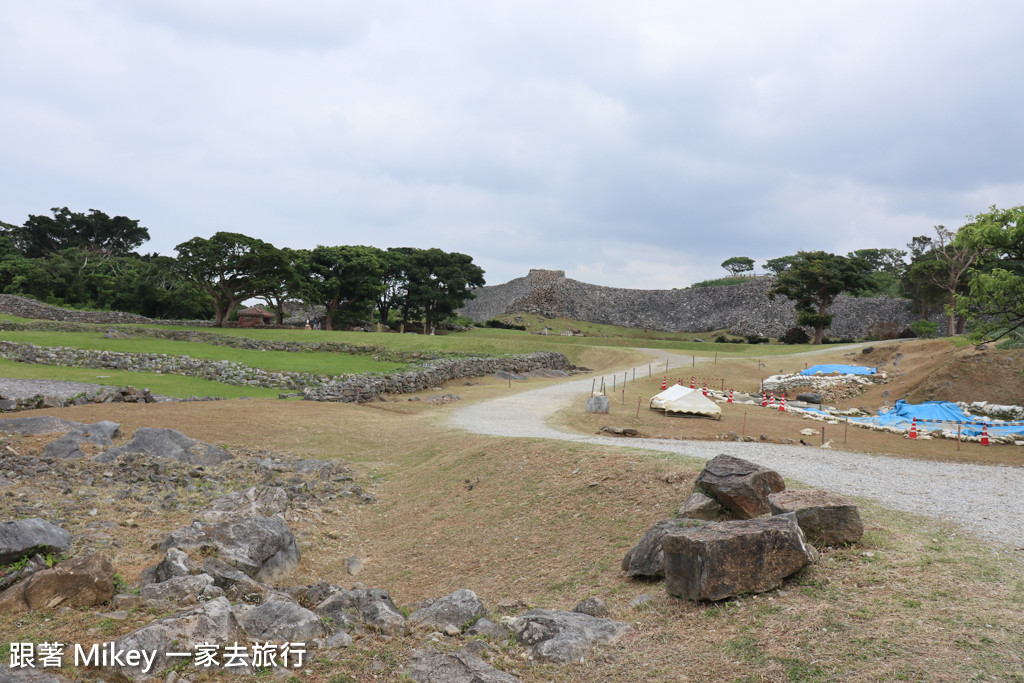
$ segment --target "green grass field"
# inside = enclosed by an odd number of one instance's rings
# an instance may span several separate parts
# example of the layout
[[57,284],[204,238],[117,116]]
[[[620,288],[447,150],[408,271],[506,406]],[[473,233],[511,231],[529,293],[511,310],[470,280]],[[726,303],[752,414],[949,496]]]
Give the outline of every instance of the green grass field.
[[[803,346],[720,344],[694,340],[717,337],[717,332],[705,334],[669,333],[521,314],[532,329],[550,328],[548,334],[487,328],[435,335],[267,329],[152,327],[163,330],[188,330],[269,341],[298,342],[330,342],[369,347],[374,351],[363,353],[262,351],[194,341],[182,341],[130,335],[140,326],[83,325],[81,331],[31,330],[0,330],[1,340],[47,347],[67,347],[91,350],[162,354],[214,360],[226,360],[269,371],[304,372],[324,376],[372,373],[389,373],[409,369],[408,364],[374,359],[374,354],[386,357],[386,350],[406,354],[414,353],[501,356],[551,350],[562,352],[575,364],[585,365],[615,359],[616,353],[594,353],[595,349],[661,348],[706,357],[762,357],[799,352],[811,347]],[[274,397],[278,390],[233,386],[184,376],[21,364],[11,361],[0,361],[1,375],[17,378],[61,379],[123,386],[129,384],[171,396]],[[129,338],[105,338],[110,328],[117,328]],[[565,330],[579,331],[587,336],[559,336]]]

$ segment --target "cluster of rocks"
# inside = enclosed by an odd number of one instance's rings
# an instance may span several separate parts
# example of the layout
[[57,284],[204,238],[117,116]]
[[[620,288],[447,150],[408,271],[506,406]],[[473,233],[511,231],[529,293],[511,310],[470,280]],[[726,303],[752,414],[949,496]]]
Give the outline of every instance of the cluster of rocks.
[[61,395],[56,393],[38,394],[28,397],[13,396],[9,398],[0,394],[0,412],[14,412],[28,410],[65,407],[104,403],[142,403],[220,400],[213,397],[192,397],[184,399],[153,394],[148,388],[139,388],[129,385],[122,387],[100,387],[71,395]]
[[[769,277],[755,278],[740,285],[674,290],[639,290],[605,287],[581,282],[566,278],[564,271],[534,269],[525,277],[512,280],[504,284],[479,288],[459,313],[479,322],[495,317],[521,311],[636,328],[691,332],[726,329],[735,334],[777,337],[796,325],[794,304],[782,296],[769,301],[766,294],[774,281]],[[838,297],[830,309],[835,318],[825,334],[843,337],[864,337],[881,324],[902,330],[918,317],[911,312],[909,300],[886,297],[861,298],[842,295]]]
[[83,311],[61,308],[45,304],[30,298],[7,294],[0,294],[0,310],[12,315],[25,318],[71,322],[103,324],[152,324],[156,321],[141,315],[110,311]]
[[855,503],[825,490],[787,490],[780,474],[734,456],[720,455],[710,460],[697,478],[694,491],[681,507],[677,518],[658,520],[624,556],[621,567],[628,577],[665,578],[668,594],[685,599],[715,601],[746,593],[760,593],[778,588],[784,580],[818,559],[818,547],[855,543],[863,535],[863,526]]
[[[134,609],[162,615],[112,641],[114,650],[152,652],[152,657],[119,662],[108,667],[131,680],[152,680],[181,662],[167,656],[172,652],[195,652],[212,644],[221,658],[236,644],[300,644],[308,664],[314,653],[328,657],[362,637],[408,638],[411,649],[404,672],[412,681],[510,682],[519,677],[494,668],[491,663],[529,660],[559,664],[584,662],[596,645],[615,643],[631,627],[608,618],[608,611],[598,598],[587,599],[572,611],[535,609],[497,619],[468,588],[400,610],[387,591],[357,583],[349,587],[327,582],[293,586],[281,585],[302,561],[299,539],[290,526],[290,512],[310,513],[315,502],[357,493],[347,466],[326,461],[239,457],[171,430],[140,428],[121,446],[107,446],[120,436],[118,424],[107,422],[90,425],[44,416],[0,420],[0,432],[21,435],[61,433],[36,456],[17,455],[15,440],[0,450],[0,487],[21,484],[24,504],[9,508],[26,518],[0,523],[0,563],[11,571],[0,571],[0,610],[48,609],[64,615],[99,607],[102,616],[121,621]],[[91,527],[75,535],[60,527],[74,524],[32,506],[32,501],[94,485],[118,497],[155,503],[154,513],[169,500],[151,494],[188,487],[202,496],[188,500],[193,521],[162,534],[153,545],[163,556],[141,573],[137,590],[129,590]],[[33,681],[31,670],[10,669],[8,681]],[[89,516],[69,502],[61,512],[69,519]],[[241,491],[237,484],[255,472],[263,481]],[[234,671],[254,673],[251,660]],[[68,683],[60,672],[52,672],[50,681]],[[522,654],[516,661],[507,658],[511,647]],[[103,534],[114,548],[119,544],[108,534]]]
[[563,354],[555,352],[535,352],[530,354],[500,358],[475,357],[456,359],[444,359],[428,362],[419,370],[382,376],[370,375],[354,376],[320,385],[310,387],[303,392],[307,400],[345,402],[365,402],[380,399],[389,394],[414,393],[462,378],[483,376],[503,372],[521,375],[542,369],[572,371],[574,367]]
[[764,379],[762,385],[765,391],[774,392],[778,395],[787,394],[792,391],[810,390],[819,394],[828,396],[845,395],[857,395],[863,392],[864,388],[876,384],[883,384],[889,381],[888,373],[882,372],[871,375],[843,374],[825,374],[803,375],[799,373],[790,373],[773,375]]

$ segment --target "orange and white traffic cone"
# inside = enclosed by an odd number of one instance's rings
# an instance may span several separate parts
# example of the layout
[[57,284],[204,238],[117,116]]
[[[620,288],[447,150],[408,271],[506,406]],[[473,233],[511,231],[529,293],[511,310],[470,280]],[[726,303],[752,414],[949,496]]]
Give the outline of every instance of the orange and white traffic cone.
[[771,408],[775,408],[776,404],[774,395],[774,391],[772,391],[769,398],[768,407]]
[[667,377],[663,375],[663,380],[661,388],[662,392],[663,391],[667,389]]
[[691,379],[690,383],[690,387],[691,389],[695,388],[695,377],[692,376]]
[[909,432],[908,439],[917,439],[918,437],[916,423],[916,418],[917,417],[913,418],[911,427]]
[[727,403],[732,403],[733,401],[733,390],[734,389],[730,388],[728,396]]
[[767,393],[762,390],[761,395],[761,407],[767,407],[768,405],[768,397]]
[[682,378],[679,378],[677,382],[677,385],[682,386]]
[[702,391],[703,395],[703,396],[707,397],[707,387],[706,383],[703,383]]
[[983,427],[980,442],[981,446],[990,446],[988,431],[987,433],[987,424],[983,424]]
[[786,410],[786,398],[784,393],[781,397],[780,402],[779,411],[781,412],[785,412]]

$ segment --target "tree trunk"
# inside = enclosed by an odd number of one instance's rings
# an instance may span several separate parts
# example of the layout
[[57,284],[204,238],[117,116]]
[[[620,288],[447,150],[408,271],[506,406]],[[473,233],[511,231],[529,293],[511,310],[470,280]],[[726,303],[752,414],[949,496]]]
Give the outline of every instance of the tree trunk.
[[325,307],[326,310],[325,315],[325,321],[324,328],[328,331],[333,331],[333,313],[337,310],[338,306],[337,304],[327,304]]
[[956,293],[950,293],[947,309],[947,330],[946,337],[953,337],[956,333],[956,318],[954,310],[956,301]]
[[815,326],[815,334],[813,343],[820,346],[823,342],[823,336],[824,326]]

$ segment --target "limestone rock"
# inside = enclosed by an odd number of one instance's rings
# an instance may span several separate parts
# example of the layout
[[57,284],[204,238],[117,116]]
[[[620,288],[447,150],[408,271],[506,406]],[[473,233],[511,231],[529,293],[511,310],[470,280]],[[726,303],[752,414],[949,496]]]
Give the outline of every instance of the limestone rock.
[[0,432],[17,434],[23,436],[70,432],[73,429],[87,426],[82,423],[51,416],[32,416],[34,417],[10,418],[0,420]]
[[766,518],[709,523],[697,528],[681,530],[664,536],[666,590],[669,594],[691,600],[719,600],[743,593],[757,593],[775,589],[786,578],[809,564],[815,555],[806,543],[794,516],[784,515]]
[[800,393],[796,396],[796,400],[810,404],[821,404],[823,401],[820,394],[813,392],[806,392],[804,393]]
[[208,507],[199,513],[199,518],[206,522],[222,522],[240,519],[245,517],[264,516],[268,517],[285,511],[288,503],[288,496],[286,490],[280,486],[258,486],[247,490],[224,495],[212,501]]
[[273,581],[297,567],[301,556],[294,535],[284,522],[276,518],[255,516],[237,521],[214,524],[197,521],[171,532],[162,543],[161,549],[166,550],[173,547],[185,549],[197,549],[207,545],[217,549],[219,558],[259,581]]
[[627,577],[643,577],[654,578],[664,576],[664,557],[661,540],[665,534],[692,527],[699,526],[704,523],[698,520],[677,518],[660,520],[647,530],[639,542],[627,552],[622,561],[621,566]]
[[9,564],[29,555],[38,553],[42,554],[51,553],[56,554],[64,552],[70,547],[71,537],[69,532],[37,517],[0,522],[0,565]]
[[467,589],[461,589],[449,595],[436,600],[427,607],[417,610],[408,617],[409,626],[443,631],[446,627],[451,626],[461,631],[462,627],[479,618],[487,615],[487,610],[474,592]]
[[240,626],[227,598],[220,597],[186,611],[153,622],[116,640],[115,647],[124,650],[147,650],[156,652],[155,660],[149,671],[143,671],[143,665],[116,667],[119,672],[132,680],[144,680],[156,677],[164,670],[181,662],[181,658],[167,658],[166,652],[190,652],[203,643],[231,644],[247,642],[245,633]]
[[466,635],[471,636],[483,636],[501,640],[508,638],[510,634],[508,630],[504,625],[493,622],[485,617],[481,617],[466,631]]
[[726,512],[724,508],[714,499],[698,491],[694,491],[680,507],[678,513],[678,517],[708,521],[719,521],[725,516]]
[[249,608],[240,614],[240,624],[252,640],[263,642],[309,642],[325,635],[325,628],[318,615],[288,600],[271,600],[262,605]]
[[748,519],[769,513],[768,495],[785,490],[785,484],[781,476],[776,472],[745,460],[730,455],[719,455],[709,461],[696,480],[696,487],[709,493],[722,505],[740,518]]
[[235,568],[218,558],[210,557],[204,559],[202,566],[202,572],[212,577],[216,586],[224,591],[228,599],[252,604],[261,602],[268,589],[265,585],[256,581],[243,572]]
[[111,462],[124,453],[140,453],[156,457],[169,458],[191,465],[212,466],[233,458],[226,450],[217,446],[196,441],[176,430],[142,427],[136,430],[131,441],[120,447],[111,448],[95,459],[100,462]]
[[52,568],[37,572],[24,581],[9,588],[0,595],[0,611],[20,609],[52,609],[60,606],[69,607],[89,607],[109,601],[114,594],[113,569],[110,559],[98,552],[70,559]]
[[585,407],[585,411],[589,413],[608,414],[610,409],[610,399],[606,396],[601,395],[597,396],[593,396],[587,399]]
[[346,624],[365,626],[387,635],[402,635],[408,631],[408,626],[404,617],[391,600],[387,591],[381,589],[362,588],[349,591],[339,590],[328,597],[316,607],[315,611],[319,616],[331,619],[335,630]]
[[80,448],[81,444],[88,443],[104,448],[108,448],[114,445],[113,439],[120,434],[120,424],[108,421],[102,421],[97,423],[75,427],[47,445],[42,452],[43,457],[72,458],[78,458],[86,455]]
[[799,525],[805,536],[818,547],[854,543],[860,539],[864,531],[858,508],[854,502],[847,498],[827,491],[817,490],[789,490],[772,494],[769,498],[772,514],[795,513]]
[[603,618],[610,616],[610,613],[605,604],[600,598],[595,597],[591,597],[583,600],[574,607],[572,611],[596,617]]
[[157,583],[151,583],[142,587],[140,591],[140,596],[147,601],[154,600],[164,600],[181,605],[194,605],[202,599],[209,599],[219,597],[224,594],[223,590],[215,586],[213,578],[206,574],[197,575],[179,576]]
[[145,570],[140,575],[140,583],[144,585],[163,582],[176,577],[190,576],[196,567],[196,563],[183,551],[175,547],[167,548],[164,560],[156,565]]
[[517,640],[528,649],[534,658],[540,661],[558,663],[574,663],[583,661],[596,644],[612,644],[631,628],[628,624],[575,612],[555,611],[535,608],[513,621],[512,630]]
[[432,649],[417,649],[412,652],[405,673],[415,683],[516,683],[521,679],[510,674],[496,670],[474,654],[462,650],[446,653],[441,653]]

